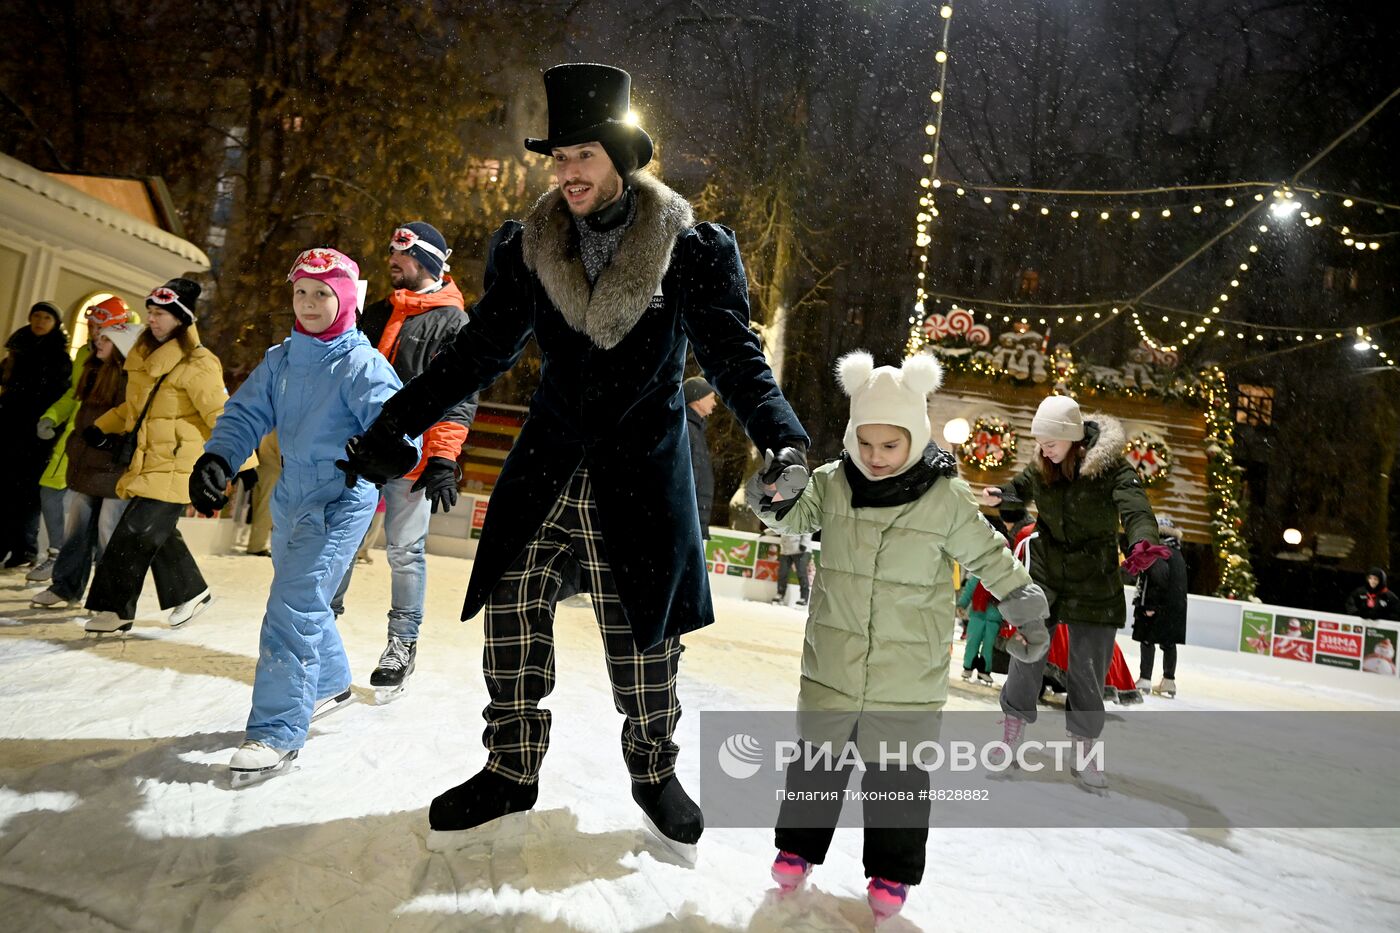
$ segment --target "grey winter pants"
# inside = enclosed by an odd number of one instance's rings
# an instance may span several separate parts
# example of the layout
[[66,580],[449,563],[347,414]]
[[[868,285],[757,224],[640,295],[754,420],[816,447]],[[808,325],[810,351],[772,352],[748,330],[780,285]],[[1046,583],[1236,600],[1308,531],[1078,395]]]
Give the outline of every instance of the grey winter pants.
[[[1112,626],[1080,623],[1056,623],[1068,625],[1069,650],[1066,677],[1069,710],[1066,714],[1067,729],[1071,734],[1095,739],[1101,734],[1104,723],[1103,697],[1105,680],[1113,649],[1117,629]],[[1047,658],[1031,663],[1025,663],[1011,657],[1007,680],[1000,693],[1000,704],[1004,713],[1034,724],[1037,718],[1037,702],[1042,689],[1042,678]]]

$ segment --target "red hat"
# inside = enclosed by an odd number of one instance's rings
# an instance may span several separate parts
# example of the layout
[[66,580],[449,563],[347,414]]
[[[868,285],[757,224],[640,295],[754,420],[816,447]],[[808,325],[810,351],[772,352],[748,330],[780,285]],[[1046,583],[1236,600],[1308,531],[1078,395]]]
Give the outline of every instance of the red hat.
[[85,312],[86,320],[90,330],[99,328],[128,323],[130,319],[130,313],[129,306],[121,297],[113,295],[88,307]]

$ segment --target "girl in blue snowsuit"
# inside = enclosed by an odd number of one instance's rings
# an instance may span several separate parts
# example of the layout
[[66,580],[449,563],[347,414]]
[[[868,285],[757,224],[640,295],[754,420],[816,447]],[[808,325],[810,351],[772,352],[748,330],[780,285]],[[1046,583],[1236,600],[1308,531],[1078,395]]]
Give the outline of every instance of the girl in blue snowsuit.
[[206,515],[223,507],[234,464],[242,464],[271,429],[278,431],[283,467],[272,497],[274,576],[263,622],[246,740],[229,763],[235,787],[284,769],[304,745],[313,711],[324,700],[347,701],[352,672],[329,603],[370,523],[378,497],[376,488],[364,479],[349,481],[335,463],[351,436],[365,432],[379,414],[383,403],[402,386],[392,367],[356,327],[358,266],[333,248],[303,251],[290,272],[296,321],[294,335],[273,348],[228,401],[190,480],[191,503]]

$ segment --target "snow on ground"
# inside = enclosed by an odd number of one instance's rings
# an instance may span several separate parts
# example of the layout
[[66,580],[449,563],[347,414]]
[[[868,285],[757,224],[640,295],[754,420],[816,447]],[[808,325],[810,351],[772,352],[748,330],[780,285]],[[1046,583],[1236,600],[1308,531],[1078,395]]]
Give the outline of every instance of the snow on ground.
[[[227,789],[225,763],[242,738],[270,561],[243,556],[202,559],[218,602],[183,630],[170,631],[149,594],[130,637],[87,638],[78,615],[30,610],[20,576],[0,576],[0,924],[16,930],[398,929],[461,930],[868,930],[858,830],[842,830],[808,892],[779,903],[770,896],[771,829],[710,829],[694,869],[679,865],[646,834],[630,797],[598,635],[589,609],[561,608],[557,627],[558,685],[548,704],[554,710],[554,738],[535,811],[503,821],[459,853],[426,851],[426,809],[434,795],[474,774],[483,761],[480,623],[457,623],[469,562],[430,556],[428,620],[411,689],[391,706],[374,706],[366,681],[384,641],[389,576],[380,551],[375,565],[358,569],[341,629],[357,673],[356,701],[317,723],[294,772],[237,792]],[[891,930],[963,928],[1045,930],[1391,929],[1400,903],[1400,830],[939,830],[930,836],[928,874]],[[717,625],[687,637],[682,672],[681,774],[697,790],[696,711],[788,708],[795,698],[803,619],[796,610],[720,598]],[[1400,709],[1400,681],[1185,646],[1179,664],[1180,700],[1148,699],[1147,709]],[[950,709],[994,710],[993,692],[955,683]]]

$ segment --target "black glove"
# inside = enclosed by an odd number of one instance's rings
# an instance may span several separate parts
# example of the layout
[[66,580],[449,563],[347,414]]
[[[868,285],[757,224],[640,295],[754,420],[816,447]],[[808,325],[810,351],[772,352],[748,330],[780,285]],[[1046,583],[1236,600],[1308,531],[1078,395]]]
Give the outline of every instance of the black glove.
[[445,513],[458,503],[458,480],[461,474],[458,465],[453,461],[443,457],[432,456],[427,459],[423,472],[411,488],[412,492],[424,491],[427,499],[432,502],[431,512],[436,513],[440,508]]
[[200,515],[211,516],[218,513],[228,501],[227,489],[233,472],[228,463],[218,455],[206,452],[196,462],[189,481],[189,490],[190,502]]
[[392,420],[381,415],[364,434],[352,437],[346,446],[346,460],[335,460],[335,465],[346,473],[346,488],[353,488],[361,476],[378,487],[411,471],[419,459],[419,452]]
[[108,450],[114,448],[122,436],[118,434],[109,434],[101,430],[93,424],[83,430],[83,439],[89,446],[99,450]]

